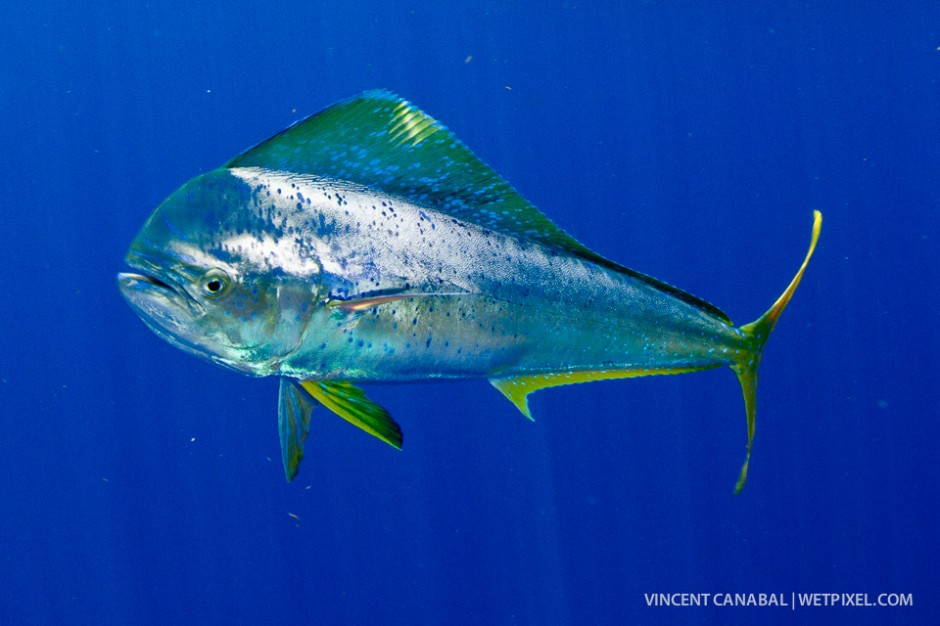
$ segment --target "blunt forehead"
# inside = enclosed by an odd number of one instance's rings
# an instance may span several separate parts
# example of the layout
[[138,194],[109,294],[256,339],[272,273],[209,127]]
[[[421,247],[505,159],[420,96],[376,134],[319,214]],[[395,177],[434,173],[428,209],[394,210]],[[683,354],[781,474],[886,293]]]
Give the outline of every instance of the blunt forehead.
[[292,227],[296,210],[284,203],[261,195],[257,186],[236,175],[237,170],[219,169],[192,179],[161,204],[139,234],[132,250],[163,250],[184,264],[208,268],[223,265],[233,268],[246,267],[256,270],[285,272],[296,276],[312,276],[321,272],[316,257]]

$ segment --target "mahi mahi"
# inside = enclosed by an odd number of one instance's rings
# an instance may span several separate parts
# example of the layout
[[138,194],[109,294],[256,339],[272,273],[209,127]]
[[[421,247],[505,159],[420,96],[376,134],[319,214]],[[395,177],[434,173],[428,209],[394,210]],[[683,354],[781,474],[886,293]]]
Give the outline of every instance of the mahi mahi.
[[597,255],[554,224],[478,158],[445,127],[408,102],[387,91],[370,91],[336,104],[297,123],[221,166],[186,183],[157,208],[132,243],[126,261],[136,272],[118,274],[119,287],[127,302],[156,334],[186,352],[249,375],[280,377],[278,419],[284,469],[289,481],[297,474],[313,409],[319,404],[394,447],[401,448],[402,432],[386,410],[369,399],[357,385],[362,382],[486,378],[531,420],[527,399],[532,392],[549,387],[607,379],[693,372],[727,364],[736,373],[744,393],[747,433],[746,458],[735,487],[736,494],[745,483],[754,433],[757,371],[766,340],[801,279],[820,235],[821,214],[815,211],[810,248],[800,269],[775,304],[755,322],[738,327],[718,308],[686,292]]

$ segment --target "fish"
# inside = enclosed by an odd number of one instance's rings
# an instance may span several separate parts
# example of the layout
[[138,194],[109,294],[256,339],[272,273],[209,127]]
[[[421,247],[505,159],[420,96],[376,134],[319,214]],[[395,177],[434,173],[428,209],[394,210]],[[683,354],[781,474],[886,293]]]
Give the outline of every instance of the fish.
[[556,225],[464,145],[452,131],[408,101],[387,90],[371,90],[339,102],[296,123],[217,168],[189,180],[156,208],[130,245],[125,261],[132,271],[118,274],[118,288],[129,305],[160,338],[192,355],[249,376],[279,378],[278,425],[284,471],[289,482],[298,474],[314,408],[320,405],[391,446],[402,448],[402,431],[386,409],[367,397],[362,383],[485,378],[527,418],[532,419],[528,399],[533,392],[552,387],[612,379],[687,373],[728,365],[738,378],[744,397],[748,447],[733,493],[740,493],[748,473],[755,428],[757,373],[766,341],[801,280],[818,241],[823,215],[815,210],[809,251],[783,294],[756,322],[736,327],[721,309],[683,290],[600,256]]

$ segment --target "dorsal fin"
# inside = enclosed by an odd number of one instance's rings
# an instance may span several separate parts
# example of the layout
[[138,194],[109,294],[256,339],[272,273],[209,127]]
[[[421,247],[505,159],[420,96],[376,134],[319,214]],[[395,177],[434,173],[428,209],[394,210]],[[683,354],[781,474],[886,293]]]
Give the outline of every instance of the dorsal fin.
[[447,128],[407,101],[388,91],[374,90],[337,103],[289,127],[280,133],[232,159],[225,167],[259,167],[273,170],[310,174],[357,183],[374,190],[396,196],[486,228],[563,250],[612,270],[629,275],[727,321],[727,316],[713,305],[672,286],[610,261],[588,249],[560,228],[525,199],[504,179],[479,159]]

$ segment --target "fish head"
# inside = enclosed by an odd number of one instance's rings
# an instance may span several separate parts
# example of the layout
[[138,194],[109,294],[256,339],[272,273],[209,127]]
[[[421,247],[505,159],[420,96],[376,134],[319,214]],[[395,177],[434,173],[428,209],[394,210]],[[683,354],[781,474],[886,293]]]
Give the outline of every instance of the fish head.
[[273,213],[276,209],[257,198],[257,190],[222,168],[193,179],[168,198],[152,214],[132,243],[125,261],[135,272],[118,274],[119,289],[130,306],[158,336],[188,353],[250,375],[263,376],[277,373],[283,360],[300,346],[315,303],[321,297],[319,261],[308,251],[303,250]]

